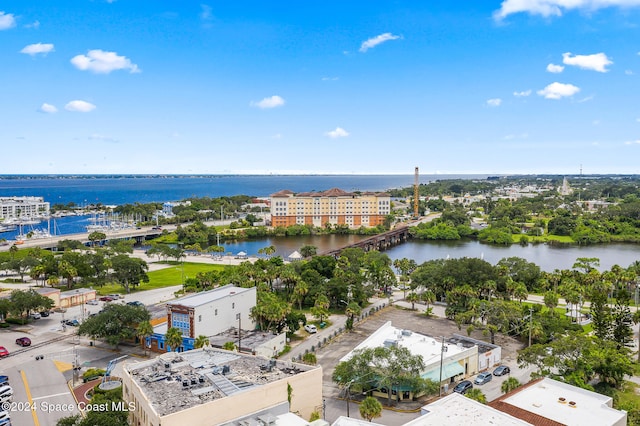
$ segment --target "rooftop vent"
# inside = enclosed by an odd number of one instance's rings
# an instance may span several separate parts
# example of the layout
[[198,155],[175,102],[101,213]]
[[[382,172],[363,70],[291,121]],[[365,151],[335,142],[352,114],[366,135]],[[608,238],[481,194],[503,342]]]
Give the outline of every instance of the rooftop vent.
[[229,373],[230,371],[231,370],[229,365],[224,365],[222,369],[222,374],[224,375]]
[[388,347],[387,348],[394,346],[397,346],[398,343],[397,340],[387,339],[384,342],[384,347]]
[[558,402],[562,404],[566,404],[566,398],[562,397],[559,397],[558,400]]
[[577,407],[577,403],[573,401],[569,401],[569,405],[571,408],[575,408]]
[[405,336],[410,336],[412,335],[412,331],[408,330],[402,330],[402,335]]

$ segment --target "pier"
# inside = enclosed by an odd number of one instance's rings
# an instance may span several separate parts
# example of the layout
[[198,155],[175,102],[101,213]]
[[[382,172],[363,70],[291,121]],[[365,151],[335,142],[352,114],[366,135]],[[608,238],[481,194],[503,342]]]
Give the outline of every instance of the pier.
[[404,225],[393,230],[388,231],[340,248],[326,251],[319,254],[338,257],[342,251],[348,248],[360,248],[367,252],[372,250],[383,251],[390,247],[400,244],[408,240],[411,236],[409,232],[410,225]]

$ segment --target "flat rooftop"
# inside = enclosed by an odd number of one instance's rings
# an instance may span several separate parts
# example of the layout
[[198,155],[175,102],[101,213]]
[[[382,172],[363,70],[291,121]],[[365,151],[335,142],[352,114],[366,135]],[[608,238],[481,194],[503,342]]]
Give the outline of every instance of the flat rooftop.
[[418,418],[405,424],[404,426],[421,426],[431,425],[448,426],[471,425],[485,425],[518,426],[531,425],[526,422],[457,393],[453,393],[445,397],[421,408],[423,414]]
[[206,348],[178,353],[172,352],[161,355],[154,359],[124,366],[134,381],[141,389],[158,415],[163,416],[177,412],[202,404],[229,396],[246,389],[263,385],[290,377],[296,374],[314,369],[318,367],[258,357],[212,348]]
[[[240,336],[243,350],[249,348],[253,349],[273,339],[278,336],[271,332],[242,330]],[[238,343],[238,329],[234,327],[224,332],[217,335],[208,337],[211,346],[215,346],[222,347],[225,343],[230,342]]]
[[626,424],[626,413],[612,408],[612,398],[548,378],[544,378],[521,387],[491,403],[490,405],[501,411],[508,413],[533,423],[534,418],[530,414],[548,419],[564,425],[585,425],[589,424],[606,426],[607,425]]
[[211,290],[180,298],[167,303],[167,305],[178,305],[188,307],[197,307],[232,295],[246,292],[252,290],[252,288],[245,288],[237,287],[231,284],[229,284],[224,286]]
[[[354,351],[361,349],[378,347],[395,344],[395,345],[408,348],[413,355],[421,355],[426,366],[436,362],[440,362],[442,344],[441,340],[407,330],[395,328],[390,321],[382,326],[345,356],[339,361],[345,361],[351,358]],[[446,348],[446,358],[450,358],[468,349],[461,345],[455,344],[445,341],[444,345]]]

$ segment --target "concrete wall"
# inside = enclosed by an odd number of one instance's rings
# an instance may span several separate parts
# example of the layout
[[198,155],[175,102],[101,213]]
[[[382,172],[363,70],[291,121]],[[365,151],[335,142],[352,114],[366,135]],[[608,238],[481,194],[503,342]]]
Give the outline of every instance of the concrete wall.
[[276,356],[285,348],[286,342],[286,333],[282,333],[279,335],[274,335],[272,339],[267,342],[262,343],[261,345],[255,348],[255,355],[261,356],[267,358],[271,358]]
[[200,335],[211,336],[222,333],[232,327],[238,327],[239,322],[236,316],[239,313],[241,317],[241,323],[242,329],[249,330],[255,329],[255,323],[250,317],[251,310],[256,304],[256,288],[254,287],[241,293],[237,293],[201,306],[197,306],[194,310],[194,337]]

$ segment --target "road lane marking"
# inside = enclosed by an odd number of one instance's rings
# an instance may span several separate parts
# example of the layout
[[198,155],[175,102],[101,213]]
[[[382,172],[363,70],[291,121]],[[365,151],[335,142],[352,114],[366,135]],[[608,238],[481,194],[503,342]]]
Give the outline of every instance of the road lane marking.
[[21,369],[20,372],[22,378],[26,393],[27,398],[31,408],[31,412],[33,417],[34,423],[35,426],[40,426],[39,420],[36,412],[35,405],[33,401],[31,393],[26,376],[25,372]]
[[67,395],[70,393],[66,392],[62,392],[62,393],[48,395],[39,397],[33,398],[34,401],[47,398],[51,398],[59,396]]

